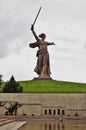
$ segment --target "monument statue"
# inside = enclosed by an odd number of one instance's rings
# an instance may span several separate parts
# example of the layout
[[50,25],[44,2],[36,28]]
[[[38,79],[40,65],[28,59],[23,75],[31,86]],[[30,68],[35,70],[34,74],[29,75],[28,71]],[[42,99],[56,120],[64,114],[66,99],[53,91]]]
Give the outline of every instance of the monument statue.
[[[34,70],[39,76],[38,78],[44,78],[42,79],[50,78],[51,71],[50,70],[50,66],[49,55],[47,47],[49,45],[55,45],[54,42],[49,42],[45,41],[46,37],[46,34],[42,33],[38,36],[37,35],[35,31],[34,32],[34,27],[35,21],[31,26],[31,30],[36,40],[36,42],[32,43],[31,43],[28,45],[32,48],[38,47],[38,50],[36,55],[37,57],[37,62],[36,66]],[[35,22],[37,18],[38,17],[36,17]]]

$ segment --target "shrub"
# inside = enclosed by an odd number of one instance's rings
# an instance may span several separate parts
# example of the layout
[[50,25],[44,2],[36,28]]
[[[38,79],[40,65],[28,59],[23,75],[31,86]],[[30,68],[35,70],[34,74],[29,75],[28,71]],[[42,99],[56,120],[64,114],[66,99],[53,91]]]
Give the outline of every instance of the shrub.
[[2,84],[2,75],[0,73],[0,88]]
[[78,116],[77,112],[76,114],[75,112],[75,116]]

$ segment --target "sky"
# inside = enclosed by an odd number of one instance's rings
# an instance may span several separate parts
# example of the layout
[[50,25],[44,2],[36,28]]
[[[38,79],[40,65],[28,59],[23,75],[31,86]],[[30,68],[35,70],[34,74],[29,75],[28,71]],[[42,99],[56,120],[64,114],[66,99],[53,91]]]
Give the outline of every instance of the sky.
[[42,8],[38,18],[35,25],[35,30],[38,35],[43,32],[47,35],[46,41],[53,42],[57,45],[53,46],[49,46],[48,49],[50,57],[50,59],[51,77],[56,80],[74,82],[79,82],[86,83],[86,0],[0,0],[0,74],[4,75],[3,76],[2,78],[4,81],[8,81],[13,74],[14,76],[17,81],[26,80],[31,80],[35,77],[39,76],[34,72],[34,68],[36,64],[37,59],[36,57],[36,53],[37,49],[35,48],[36,49],[29,48],[28,44],[32,42],[35,42],[35,40],[32,33],[30,29],[33,22],[40,7],[42,6]]

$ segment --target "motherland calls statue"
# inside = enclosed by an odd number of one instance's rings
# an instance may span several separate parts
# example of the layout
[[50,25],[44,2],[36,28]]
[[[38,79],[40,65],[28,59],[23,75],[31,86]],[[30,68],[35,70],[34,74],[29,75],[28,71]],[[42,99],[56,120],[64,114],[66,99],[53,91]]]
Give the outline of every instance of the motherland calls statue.
[[[50,66],[49,55],[47,47],[49,45],[55,45],[54,42],[49,42],[45,41],[46,37],[46,34],[42,33],[38,36],[37,35],[35,31],[34,30],[34,26],[35,22],[31,25],[31,30],[36,40],[36,42],[32,43],[31,43],[28,45],[32,48],[38,47],[38,50],[36,55],[37,57],[37,62],[36,66],[34,70],[39,76],[38,78],[49,79],[50,79],[50,73],[51,75]],[[35,20],[36,22],[37,16]]]

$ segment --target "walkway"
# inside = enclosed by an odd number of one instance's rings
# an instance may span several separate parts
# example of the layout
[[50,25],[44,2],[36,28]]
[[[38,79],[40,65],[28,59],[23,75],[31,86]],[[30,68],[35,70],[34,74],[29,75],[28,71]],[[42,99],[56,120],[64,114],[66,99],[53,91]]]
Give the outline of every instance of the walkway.
[[16,122],[12,122],[7,124],[0,127],[0,130],[16,130],[26,123],[27,122],[14,121]]

